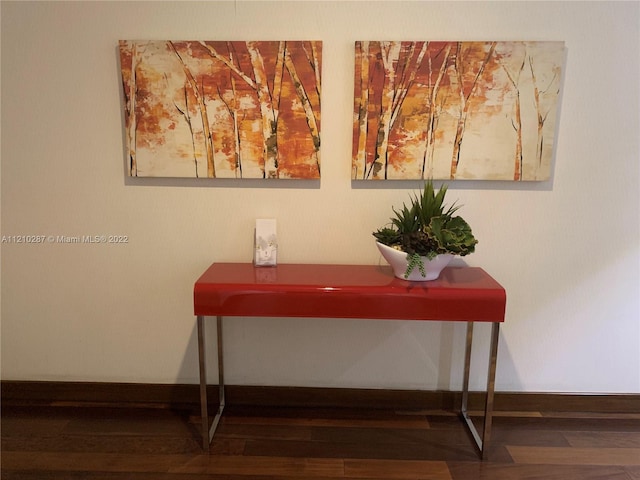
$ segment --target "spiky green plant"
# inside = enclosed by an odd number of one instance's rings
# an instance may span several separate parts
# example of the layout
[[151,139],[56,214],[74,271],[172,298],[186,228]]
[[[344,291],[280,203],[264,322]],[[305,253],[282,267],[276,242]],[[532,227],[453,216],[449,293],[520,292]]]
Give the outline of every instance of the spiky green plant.
[[462,217],[453,215],[460,208],[455,203],[447,207],[444,202],[448,186],[444,185],[436,192],[430,179],[425,184],[420,194],[414,194],[411,198],[411,206],[404,204],[401,210],[392,209],[395,216],[390,218],[391,226],[382,227],[373,233],[374,237],[381,243],[406,252],[408,256],[409,263],[405,277],[409,275],[417,265],[422,265],[418,260],[421,255],[431,259],[438,255],[447,253],[463,256],[473,252],[477,243],[469,225]]

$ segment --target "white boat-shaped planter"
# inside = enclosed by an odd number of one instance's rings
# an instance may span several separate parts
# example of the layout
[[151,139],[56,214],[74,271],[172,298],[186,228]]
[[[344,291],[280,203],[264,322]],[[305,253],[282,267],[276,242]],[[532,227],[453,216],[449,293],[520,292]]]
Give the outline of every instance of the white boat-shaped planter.
[[449,254],[440,254],[432,259],[426,257],[421,257],[424,267],[425,276],[422,275],[420,267],[416,265],[409,276],[405,277],[408,264],[408,253],[393,248],[376,241],[376,244],[381,254],[390,265],[396,277],[404,280],[413,281],[429,281],[436,280],[442,271],[450,262],[455,255]]

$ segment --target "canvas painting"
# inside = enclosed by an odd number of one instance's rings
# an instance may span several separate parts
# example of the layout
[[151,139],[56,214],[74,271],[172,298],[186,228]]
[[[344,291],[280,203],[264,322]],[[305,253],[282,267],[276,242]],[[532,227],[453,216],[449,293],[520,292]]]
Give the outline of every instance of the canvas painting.
[[470,179],[524,181],[542,181],[550,178],[552,165],[564,48],[564,42],[433,42],[358,41],[355,45],[354,113],[352,159],[352,180],[392,179]]
[[318,41],[120,41],[119,45],[124,103],[124,116],[128,175],[136,177],[172,177],[262,179],[316,179],[320,177],[320,112],[322,44]]

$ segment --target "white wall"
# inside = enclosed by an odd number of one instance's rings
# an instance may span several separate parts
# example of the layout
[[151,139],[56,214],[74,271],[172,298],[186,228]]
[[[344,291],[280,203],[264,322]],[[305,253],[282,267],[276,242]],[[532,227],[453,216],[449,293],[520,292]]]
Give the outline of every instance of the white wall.
[[[400,204],[420,185],[415,182],[352,186],[350,177],[354,40],[565,40],[567,56],[553,181],[542,183],[457,182],[450,185],[450,200],[458,199],[480,242],[476,253],[465,259],[469,265],[482,266],[504,285],[508,293],[507,321],[501,332],[496,388],[517,391],[640,392],[639,258],[639,42],[640,4],[605,2],[300,2],[2,2],[2,235],[128,235],[125,245],[2,244],[2,379],[33,380],[197,383],[197,362],[191,288],[197,277],[212,261],[250,261],[254,218],[277,217],[281,262],[376,263],[380,261],[370,233],[389,219],[391,204]],[[323,41],[322,181],[318,184],[246,182],[133,181],[125,179],[120,83],[116,48],[118,39],[319,39]],[[463,325],[403,322],[249,318],[229,321],[226,326],[228,384],[460,389]],[[479,352],[486,347],[488,328],[479,328]],[[485,377],[481,368],[472,374],[477,388]]]

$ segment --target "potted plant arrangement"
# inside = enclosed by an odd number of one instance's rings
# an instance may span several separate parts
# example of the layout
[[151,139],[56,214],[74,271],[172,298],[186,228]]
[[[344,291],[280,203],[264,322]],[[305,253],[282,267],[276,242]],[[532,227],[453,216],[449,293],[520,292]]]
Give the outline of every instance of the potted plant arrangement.
[[455,255],[464,256],[474,252],[477,242],[468,223],[462,217],[453,215],[460,207],[454,204],[448,207],[443,203],[448,186],[444,185],[436,193],[432,181],[428,179],[420,194],[412,195],[410,207],[404,204],[401,210],[392,209],[395,216],[390,218],[391,224],[373,232],[377,246],[383,256],[392,267],[396,277],[414,281],[435,280]]

